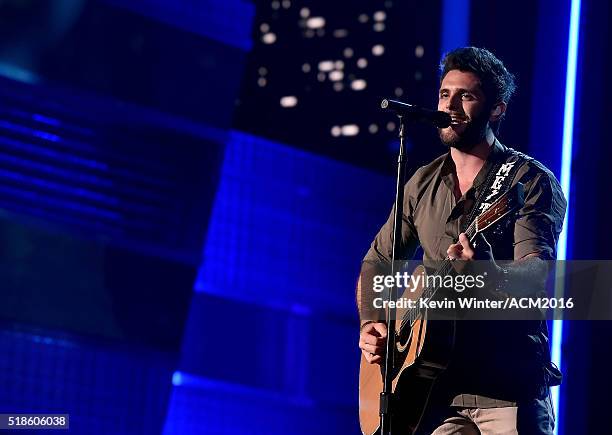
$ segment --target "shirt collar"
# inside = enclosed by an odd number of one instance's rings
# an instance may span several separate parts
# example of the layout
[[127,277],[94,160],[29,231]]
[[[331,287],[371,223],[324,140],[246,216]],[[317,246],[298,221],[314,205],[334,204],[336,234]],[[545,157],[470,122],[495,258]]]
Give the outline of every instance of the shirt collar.
[[474,188],[478,188],[486,179],[488,174],[491,169],[504,155],[507,148],[502,144],[495,138],[494,142],[492,146],[491,151],[484,164],[474,180],[473,185]]
[[[507,147],[500,142],[495,138],[490,152],[483,166],[474,179],[472,188],[478,188],[486,179],[488,173],[494,164],[498,162],[506,154]],[[441,177],[450,189],[453,190],[455,182],[453,175],[455,172],[455,165],[449,151],[444,160],[441,169]]]

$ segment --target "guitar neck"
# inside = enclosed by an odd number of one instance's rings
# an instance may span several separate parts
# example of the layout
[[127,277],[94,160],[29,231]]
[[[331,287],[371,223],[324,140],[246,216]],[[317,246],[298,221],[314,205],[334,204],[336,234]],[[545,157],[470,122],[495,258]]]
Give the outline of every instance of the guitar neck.
[[[524,204],[522,183],[518,183],[496,200],[496,201],[473,220],[465,231],[468,240],[472,242],[478,233],[484,230],[505,217]],[[401,322],[401,330],[407,325],[411,325],[420,315],[422,310],[418,307],[414,307],[407,310]],[[439,276],[446,276],[453,272],[454,269],[449,258],[447,256],[433,274]],[[423,290],[421,298],[432,299],[437,291],[436,287],[426,286]]]

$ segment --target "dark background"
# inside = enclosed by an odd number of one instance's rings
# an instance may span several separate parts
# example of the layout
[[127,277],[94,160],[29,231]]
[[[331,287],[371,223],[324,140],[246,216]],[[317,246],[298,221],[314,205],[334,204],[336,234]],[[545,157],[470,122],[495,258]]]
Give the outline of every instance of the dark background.
[[[357,339],[353,289],[360,260],[392,204],[397,143],[396,119],[379,109],[380,99],[388,97],[427,107],[436,107],[439,58],[445,49],[466,43],[491,49],[517,77],[518,87],[500,131],[501,142],[536,157],[560,177],[570,1],[341,1],[145,0],[19,1],[0,2],[0,268],[1,302],[0,412],[68,412],[75,433],[352,433],[357,431]],[[568,259],[609,259],[612,238],[606,229],[610,208],[606,104],[611,98],[604,74],[611,68],[607,2],[583,0],[582,4],[568,225]],[[611,383],[607,368],[612,331],[609,322],[565,322],[562,350],[564,375],[558,433],[608,433],[605,417]],[[431,128],[417,125],[408,128],[408,166],[411,171],[445,151]],[[453,7],[467,11],[466,20],[448,11]],[[294,97],[295,106],[283,107],[283,97]],[[375,45],[384,47],[382,55],[374,55]]]

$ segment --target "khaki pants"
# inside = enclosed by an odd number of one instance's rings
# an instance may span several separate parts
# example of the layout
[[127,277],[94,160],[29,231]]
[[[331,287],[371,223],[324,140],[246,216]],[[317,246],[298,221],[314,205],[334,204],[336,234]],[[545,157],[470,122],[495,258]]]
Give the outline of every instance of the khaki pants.
[[432,435],[476,435],[480,434],[493,435],[517,435],[517,407],[504,407],[502,408],[488,408],[484,409],[476,408],[455,408],[454,414],[446,418],[441,425],[432,432]]
[[430,433],[434,435],[517,435],[552,435],[555,423],[554,412],[550,395],[542,399],[535,399],[521,402],[515,407],[485,408],[467,408],[449,407],[446,414],[438,414],[437,423],[429,426],[436,428],[431,432],[427,431],[418,433]]

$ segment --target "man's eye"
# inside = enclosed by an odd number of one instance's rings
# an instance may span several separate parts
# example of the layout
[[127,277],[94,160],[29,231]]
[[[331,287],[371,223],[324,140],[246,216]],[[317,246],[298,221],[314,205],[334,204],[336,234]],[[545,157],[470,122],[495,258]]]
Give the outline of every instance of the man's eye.
[[445,98],[449,95],[446,93],[441,93],[440,95],[440,99]]
[[474,99],[472,95],[467,93],[463,93],[465,94],[462,94],[462,99],[470,101]]

